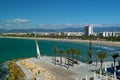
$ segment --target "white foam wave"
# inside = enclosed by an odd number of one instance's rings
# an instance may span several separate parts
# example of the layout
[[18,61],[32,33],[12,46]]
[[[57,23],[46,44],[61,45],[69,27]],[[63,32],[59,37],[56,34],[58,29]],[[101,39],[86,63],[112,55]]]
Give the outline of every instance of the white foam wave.
[[104,46],[100,46],[96,45],[93,47],[95,47],[107,50],[115,50],[115,49],[110,47]]

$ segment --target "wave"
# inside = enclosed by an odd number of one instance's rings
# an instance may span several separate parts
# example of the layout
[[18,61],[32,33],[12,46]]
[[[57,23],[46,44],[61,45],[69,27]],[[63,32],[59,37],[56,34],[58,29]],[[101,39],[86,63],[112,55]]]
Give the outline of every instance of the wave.
[[95,45],[94,47],[99,49],[110,50],[112,51],[116,49],[109,47],[105,46],[101,46]]

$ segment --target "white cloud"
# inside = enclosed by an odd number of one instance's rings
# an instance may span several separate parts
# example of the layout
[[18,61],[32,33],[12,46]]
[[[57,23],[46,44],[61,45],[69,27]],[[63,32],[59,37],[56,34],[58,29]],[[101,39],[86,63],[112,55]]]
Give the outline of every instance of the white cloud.
[[[22,29],[29,28],[29,24],[28,23],[32,21],[28,19],[16,18],[18,19],[5,20],[0,20],[0,29]],[[27,23],[27,24],[26,25],[26,23]]]
[[93,24],[94,27],[119,27],[120,25],[120,24]]
[[[69,23],[63,24],[32,24],[28,22],[30,22],[32,21],[28,19],[16,18],[18,19],[4,20],[0,20],[0,29],[36,29],[34,28],[38,29],[36,28],[47,29],[55,29],[70,28],[76,28],[83,27],[87,25],[91,25],[87,23],[82,24],[84,23],[80,24],[73,24]],[[120,24],[92,24],[94,28],[95,27],[109,27],[116,26],[120,26]]]
[[22,19],[18,18],[17,19],[7,20],[4,22],[15,23],[27,23],[32,21],[27,19]]

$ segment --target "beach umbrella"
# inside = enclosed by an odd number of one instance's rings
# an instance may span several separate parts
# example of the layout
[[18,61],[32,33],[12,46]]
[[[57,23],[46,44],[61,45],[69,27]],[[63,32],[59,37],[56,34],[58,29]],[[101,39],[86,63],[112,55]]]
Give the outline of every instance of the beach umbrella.
[[94,70],[94,80],[96,79],[96,74]]
[[88,80],[87,74],[86,76],[86,80]]

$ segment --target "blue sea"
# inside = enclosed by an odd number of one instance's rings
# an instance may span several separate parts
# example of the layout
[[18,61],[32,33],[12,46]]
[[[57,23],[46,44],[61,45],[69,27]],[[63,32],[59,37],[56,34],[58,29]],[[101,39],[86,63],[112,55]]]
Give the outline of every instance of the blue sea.
[[[7,62],[6,61],[20,58],[35,57],[36,57],[36,52],[35,41],[31,39],[21,39],[5,38],[0,38],[0,67],[1,65],[0,70],[3,70],[2,68],[4,68],[3,63]],[[86,62],[87,58],[87,56],[86,55],[89,48],[89,44],[85,43],[73,42],[75,43],[71,42],[58,41],[42,40],[38,40],[38,42],[40,50],[42,56],[46,55],[47,56],[53,56],[53,48],[56,44],[59,49],[61,49],[66,50],[70,48],[75,48],[79,49],[81,53],[79,57],[79,60],[83,62]],[[108,53],[108,57],[104,60],[106,61],[110,61],[113,60],[111,56],[112,53],[115,52],[120,53],[120,47],[113,46],[99,45],[93,44],[95,45],[92,45],[93,52],[92,54],[92,58],[95,62],[96,58],[96,53],[101,50],[103,50],[107,52]],[[0,75],[3,74],[2,71],[0,71]]]

